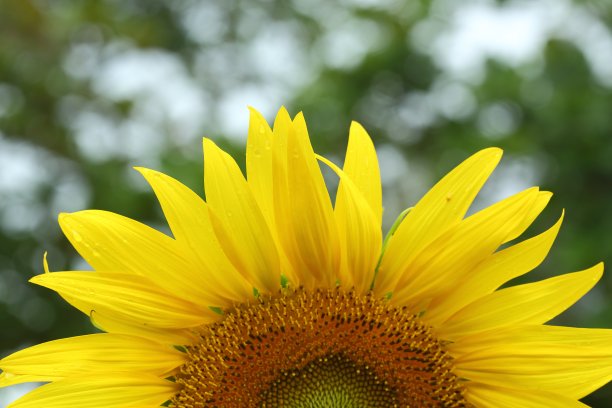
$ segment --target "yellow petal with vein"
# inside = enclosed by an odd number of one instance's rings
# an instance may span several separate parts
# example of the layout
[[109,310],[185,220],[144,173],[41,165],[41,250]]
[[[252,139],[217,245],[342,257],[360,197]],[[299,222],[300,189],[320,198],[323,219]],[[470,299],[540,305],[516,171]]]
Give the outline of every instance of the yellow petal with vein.
[[173,329],[195,327],[213,321],[215,313],[208,309],[201,309],[192,304],[163,292],[148,283],[145,279],[133,275],[117,273],[77,272],[56,272],[36,276],[29,281],[33,283],[52,289],[64,296],[82,301],[91,305],[94,311],[104,314],[116,316],[120,319],[158,328],[168,328]]
[[224,238],[230,240],[224,247],[232,260],[238,265],[241,272],[260,292],[274,292],[280,287],[280,268],[278,252],[268,226],[255,199],[252,194],[247,183],[235,161],[226,153],[221,150],[210,139],[204,139],[205,171],[204,175],[206,195],[208,204],[227,232]]
[[291,283],[296,286],[303,284],[303,280],[300,276],[301,272],[301,265],[298,259],[290,258],[293,239],[291,235],[290,225],[287,221],[292,215],[292,210],[289,199],[289,190],[287,168],[287,143],[290,133],[293,132],[293,126],[291,118],[285,107],[281,107],[277,113],[274,122],[272,144],[272,157],[273,203],[275,236],[277,240],[281,256],[282,270],[284,275],[288,277]]
[[[0,360],[0,368],[5,372],[22,378],[23,382],[39,381],[43,382],[54,381],[73,376],[89,374],[99,372],[116,372],[147,373],[162,377],[168,375],[186,360],[186,355],[171,347],[133,336],[103,333],[68,338],[42,343],[14,353]],[[0,378],[0,386],[4,385]]]
[[277,195],[286,193],[287,188],[286,161],[286,148],[287,130],[291,125],[291,120],[286,109],[281,108],[278,112],[273,132],[262,115],[253,108],[249,108],[251,112],[247,142],[246,162],[248,183],[270,228],[271,233],[276,243],[283,275],[295,284],[299,284],[298,279],[279,239],[276,223],[279,208]]
[[303,284],[307,289],[317,286],[334,287],[338,274],[340,257],[338,233],[330,200],[319,166],[311,146],[303,116],[299,113],[293,123],[287,124],[285,114],[280,111],[275,126],[274,133],[279,142],[275,147],[276,152],[275,167],[281,173],[275,182],[275,206],[278,235],[288,258],[299,275],[299,284]]
[[246,160],[247,180],[253,194],[259,205],[263,214],[270,226],[274,225],[273,179],[273,135],[269,125],[260,113],[253,108],[249,108],[250,112],[250,116],[249,127],[246,150]]
[[455,373],[470,380],[494,386],[506,386],[558,393],[570,398],[579,399],[599,388],[612,380],[612,347],[610,343],[596,347],[580,347],[563,344],[554,344],[543,341],[539,343],[531,343],[527,346],[520,344],[504,344],[483,349],[455,358]]
[[11,404],[6,408],[63,408],[68,407],[93,408],[158,407],[178,392],[178,384],[144,374],[131,375],[118,373],[111,375],[103,373],[98,376],[66,379],[44,385],[30,392]]
[[547,205],[552,197],[552,193],[547,191],[540,191],[531,209],[516,227],[513,231],[509,231],[508,236],[504,239],[504,243],[513,240],[519,236],[528,228],[544,209]]
[[[294,133],[290,133],[287,144],[288,177],[290,200],[296,205],[293,209],[294,231],[298,236],[297,241],[302,249],[301,254],[312,273],[319,274],[323,271],[320,281],[329,284],[335,283],[335,272],[338,268],[339,258],[338,236],[329,194],[312,148],[304,116],[300,111],[293,120]],[[311,262],[311,255],[316,259],[316,264]]]
[[142,168],[137,168],[149,183],[155,192],[177,243],[184,246],[198,266],[197,271],[189,271],[192,284],[206,290],[208,295],[207,299],[197,299],[209,302],[203,306],[231,306],[236,302],[240,302],[252,296],[252,287],[235,268],[225,254],[214,232],[207,205],[198,195],[176,180],[162,173]]
[[377,278],[377,291],[383,294],[393,290],[398,279],[397,272],[405,270],[413,255],[418,253],[438,236],[448,229],[461,221],[474,198],[496,166],[502,156],[502,150],[495,148],[489,148],[475,154],[466,160],[449,173],[432,188],[411,210],[401,224],[390,241]]
[[[73,298],[69,296],[62,296],[63,299],[89,317],[93,325],[100,330],[111,333],[124,334],[153,340],[163,344],[178,345],[192,344],[197,338],[190,329],[161,329],[143,325],[142,322],[132,322],[120,319],[116,316],[94,312],[95,305],[85,298]],[[43,262],[45,273],[49,275],[50,271],[47,261],[45,253]]]
[[294,131],[292,121],[286,109],[283,106],[278,112],[274,122],[273,133],[273,178],[274,182],[273,191],[275,199],[275,214],[283,214],[284,207],[277,206],[277,198],[282,197],[286,194],[288,189],[287,172],[287,143],[290,133]]
[[468,382],[466,388],[466,398],[478,408],[579,408],[588,408],[588,406],[574,399],[571,399],[561,395],[538,390],[529,390],[492,386],[475,382]]
[[38,382],[43,381],[40,376],[34,375],[16,375],[5,371],[0,374],[0,388],[30,382]]
[[428,306],[427,313],[422,317],[435,327],[463,307],[477,299],[494,291],[505,283],[534,269],[545,259],[557,235],[563,219],[563,214],[554,226],[539,235],[492,254],[488,259],[476,267],[460,284],[441,294]]
[[479,333],[461,338],[459,341],[447,344],[447,349],[452,355],[457,357],[489,348],[504,345],[515,347],[524,347],[528,348],[545,343],[552,346],[556,345],[582,347],[605,350],[610,355],[612,351],[612,330],[608,329],[581,328],[545,325],[520,325],[497,329],[484,333]]
[[599,263],[593,267],[583,271],[563,275],[536,282],[503,289],[490,294],[470,304],[455,314],[443,325],[437,329],[443,338],[453,340],[474,333],[519,324],[540,324],[545,323],[565,310],[578,300],[594,286],[601,277],[603,272],[603,263]]
[[170,329],[166,328],[162,329],[149,326],[137,321],[132,321],[123,319],[119,316],[107,312],[103,314],[99,311],[95,311],[96,305],[85,298],[73,298],[69,296],[62,295],[63,299],[89,317],[93,325],[100,330],[105,331],[109,333],[124,334],[153,340],[163,344],[176,345],[183,345],[192,344],[197,340],[198,336],[189,329],[182,328],[178,329]]
[[92,324],[99,329],[110,333],[125,334],[150,339],[163,344],[176,345],[188,345],[193,344],[199,340],[199,335],[190,329],[183,328],[179,329],[157,328],[145,325],[140,322],[129,321],[120,318],[112,314],[103,314],[99,312],[92,312],[94,309],[93,305],[81,303],[79,308],[72,303],[71,304],[89,316]]
[[382,242],[382,235],[380,223],[368,202],[351,178],[333,163],[319,155],[319,159],[327,164],[340,178],[340,185],[338,191],[334,213],[336,217],[342,250],[341,274],[340,279],[343,286],[349,289],[353,288],[359,293],[364,293],[369,290],[374,276],[374,270],[380,253]]
[[[392,301],[402,305],[436,296],[463,282],[472,272],[476,266],[482,262],[495,251],[531,211],[538,194],[537,188],[531,188],[507,198],[467,218],[438,237],[420,253],[416,254],[406,270],[395,271],[400,277],[396,288],[394,288]],[[379,273],[385,270],[382,262]],[[390,256],[386,253],[384,257]]]
[[379,166],[375,148],[369,136],[363,127],[358,122],[352,122],[350,128],[348,145],[343,170],[346,175],[350,178],[369,204],[379,226],[382,219],[382,191]]
[[59,221],[63,232],[84,259],[97,271],[125,272],[145,276],[158,286],[177,296],[188,299],[196,304],[215,305],[211,288],[194,285],[195,276],[199,271],[176,241],[164,234],[138,222],[114,213],[96,210],[90,210],[67,214],[60,214]]

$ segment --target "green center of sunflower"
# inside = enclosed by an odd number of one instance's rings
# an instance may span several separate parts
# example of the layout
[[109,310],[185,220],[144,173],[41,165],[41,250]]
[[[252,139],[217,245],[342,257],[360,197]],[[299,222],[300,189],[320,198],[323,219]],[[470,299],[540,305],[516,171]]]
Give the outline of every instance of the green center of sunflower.
[[391,307],[386,300],[339,289],[322,289],[311,291],[299,290],[285,290],[276,296],[262,297],[253,302],[239,305],[227,313],[222,321],[202,328],[199,343],[187,348],[189,358],[176,378],[182,389],[172,400],[172,406],[184,408],[209,407],[348,407],[467,407],[461,381],[452,373],[453,361],[435,335],[416,315],[403,308]]
[[285,406],[291,402],[291,406],[297,408],[311,408],[344,407],[349,408],[378,407],[383,408],[398,407],[397,392],[390,388],[367,366],[357,364],[350,359],[343,355],[332,355],[328,357],[321,357],[311,362],[301,369],[283,371],[277,380],[262,395],[261,407],[276,407]]

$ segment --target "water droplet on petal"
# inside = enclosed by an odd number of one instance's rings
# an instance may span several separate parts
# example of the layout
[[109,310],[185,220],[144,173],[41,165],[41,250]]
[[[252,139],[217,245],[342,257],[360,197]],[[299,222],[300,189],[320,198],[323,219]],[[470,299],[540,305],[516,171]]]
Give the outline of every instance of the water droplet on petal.
[[74,230],[72,230],[72,236],[75,241],[79,243],[83,241],[83,239],[81,235],[78,231]]

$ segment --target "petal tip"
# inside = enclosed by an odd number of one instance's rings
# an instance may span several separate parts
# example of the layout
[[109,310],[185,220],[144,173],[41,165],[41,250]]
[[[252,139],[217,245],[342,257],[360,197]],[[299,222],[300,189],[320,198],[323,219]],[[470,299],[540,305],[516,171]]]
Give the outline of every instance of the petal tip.
[[58,218],[57,218],[60,228],[65,232],[67,227],[68,228],[71,224],[72,226],[74,215],[75,213],[62,212],[58,214]]
[[597,280],[598,280],[602,277],[604,270],[604,262],[602,261],[600,262],[594,266],[595,272],[598,276]]
[[144,167],[138,166],[133,166],[132,168],[136,171],[144,175],[146,173],[154,171],[152,170]]
[[43,255],[43,267],[45,274],[50,273],[50,271],[47,258],[48,253],[46,250]]
[[250,105],[247,105],[247,109],[248,109],[251,115],[259,117],[263,117],[263,115],[257,109]]
[[204,137],[203,140],[203,146],[205,150],[207,149],[214,148],[218,147],[216,143],[211,139],[206,137]]
[[349,132],[351,132],[355,130],[364,131],[365,133],[365,128],[359,122],[352,120],[354,121],[351,121],[349,129]]
[[41,278],[42,278],[47,274],[41,274],[43,275],[38,275],[34,276],[28,280],[28,282],[34,284],[42,286],[41,283]]
[[503,155],[503,151],[501,148],[497,147],[490,147],[484,149],[477,153],[475,154],[481,154],[485,156],[490,156],[491,159],[495,159],[500,160]]

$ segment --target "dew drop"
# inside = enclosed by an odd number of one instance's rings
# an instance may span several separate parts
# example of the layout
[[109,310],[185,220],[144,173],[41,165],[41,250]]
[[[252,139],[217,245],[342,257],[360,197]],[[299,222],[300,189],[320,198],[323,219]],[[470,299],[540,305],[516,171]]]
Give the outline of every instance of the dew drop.
[[83,241],[83,239],[81,235],[78,231],[74,230],[72,230],[72,235],[74,240],[79,243]]

